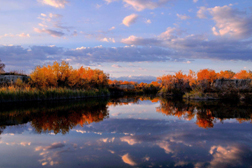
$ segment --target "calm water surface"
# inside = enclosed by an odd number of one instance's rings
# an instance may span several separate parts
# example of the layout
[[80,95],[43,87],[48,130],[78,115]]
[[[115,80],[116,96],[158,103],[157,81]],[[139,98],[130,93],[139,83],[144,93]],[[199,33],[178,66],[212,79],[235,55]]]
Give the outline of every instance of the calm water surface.
[[137,97],[129,98],[125,98],[105,100],[105,99],[74,101],[49,102],[13,104],[1,104],[0,117],[0,151],[1,155],[0,160],[0,167],[77,167],[200,167],[252,167],[252,106],[247,104],[237,104],[214,102],[201,103],[199,102],[185,102],[145,97]]

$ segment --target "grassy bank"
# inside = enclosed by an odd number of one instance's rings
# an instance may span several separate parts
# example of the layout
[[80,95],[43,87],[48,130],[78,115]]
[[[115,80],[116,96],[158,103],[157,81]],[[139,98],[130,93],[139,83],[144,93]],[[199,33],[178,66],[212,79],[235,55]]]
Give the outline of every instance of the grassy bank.
[[9,87],[4,87],[0,88],[0,102],[8,102],[29,101],[33,101],[50,100],[71,99],[75,99],[93,97],[109,96],[110,92],[106,89],[99,89],[87,90],[79,89],[59,88],[52,88],[40,89],[28,87],[22,88],[11,86]]

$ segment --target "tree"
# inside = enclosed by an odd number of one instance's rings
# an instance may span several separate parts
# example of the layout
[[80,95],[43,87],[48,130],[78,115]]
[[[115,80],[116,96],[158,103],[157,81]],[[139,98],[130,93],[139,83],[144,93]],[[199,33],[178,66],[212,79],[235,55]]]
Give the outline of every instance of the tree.
[[0,61],[0,73],[4,73],[5,71],[4,70],[5,64],[1,63],[1,59]]
[[205,80],[209,82],[210,83],[211,83],[215,80],[217,79],[217,75],[214,70],[204,69],[200,70],[197,74],[197,77],[198,81],[203,81]]
[[245,70],[241,70],[241,71],[235,74],[234,77],[236,79],[251,79],[252,77],[249,72],[248,72]]
[[218,74],[218,78],[221,79],[232,79],[234,77],[235,73],[234,72],[230,70],[225,70],[227,71],[220,71]]

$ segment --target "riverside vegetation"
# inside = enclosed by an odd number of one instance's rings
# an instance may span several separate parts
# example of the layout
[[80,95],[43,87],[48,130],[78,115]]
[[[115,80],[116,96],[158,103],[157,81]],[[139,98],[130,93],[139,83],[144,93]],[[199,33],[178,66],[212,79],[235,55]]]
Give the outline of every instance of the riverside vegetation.
[[[130,94],[158,94],[165,97],[193,99],[215,99],[232,100],[236,101],[242,99],[246,101],[252,101],[252,85],[251,81],[252,77],[252,72],[250,71],[243,70],[237,73],[230,71],[221,71],[217,74],[214,70],[204,69],[196,73],[194,71],[190,70],[188,74],[183,74],[182,71],[176,72],[175,75],[164,75],[157,78],[157,81],[154,81],[149,84],[145,83],[139,83],[131,81],[124,81],[110,80],[108,75],[101,70],[81,67],[78,69],[73,69],[67,62],[63,61],[61,63],[55,62],[51,65],[39,66],[31,73],[28,82],[24,82],[20,79],[18,79],[12,84],[1,84],[3,85],[0,89],[0,102],[39,100],[73,99],[79,98],[103,96],[113,95]],[[231,80],[227,84],[219,86],[215,84],[217,80]],[[233,79],[240,80],[244,80],[243,84],[239,85],[235,85],[235,83],[231,81]],[[0,68],[3,69],[4,65]]]
[[55,61],[54,64],[41,67],[40,66],[36,67],[34,71],[30,74],[30,78],[28,82],[24,83],[21,79],[17,79],[14,84],[6,84],[0,88],[0,101],[4,102],[13,101],[45,100],[67,99],[102,96],[106,96],[110,94],[107,88],[109,78],[107,73],[106,75],[103,71],[97,69],[85,68],[73,69],[67,62],[62,61],[61,64]]

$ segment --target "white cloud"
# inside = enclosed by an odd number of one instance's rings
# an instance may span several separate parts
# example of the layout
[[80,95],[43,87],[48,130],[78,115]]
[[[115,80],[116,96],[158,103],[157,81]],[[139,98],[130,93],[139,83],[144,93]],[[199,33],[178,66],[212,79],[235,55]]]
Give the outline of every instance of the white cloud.
[[199,1],[197,0],[193,0],[194,3],[197,3]]
[[190,16],[177,14],[177,17],[181,19],[182,20],[186,20],[192,18]]
[[131,15],[125,17],[122,22],[125,26],[129,26],[128,27],[134,23],[135,23],[138,17],[139,16],[135,14],[131,14]]
[[64,8],[67,3],[70,3],[66,0],[38,0],[40,3],[51,6],[57,8]]
[[166,4],[169,0],[160,0],[156,2],[157,1],[149,0],[123,0],[125,3],[126,8],[128,6],[132,6],[135,10],[140,11],[144,10],[145,9],[152,9],[152,10],[158,7],[160,7]]
[[252,33],[252,17],[248,15],[247,15],[246,11],[240,11],[237,9],[233,9],[231,6],[233,5],[226,6],[228,5],[221,7],[220,6],[216,6],[213,8],[209,8],[201,7],[199,11],[198,12],[198,17],[201,18],[207,18],[206,13],[207,15],[207,13],[211,15],[216,24],[212,29],[213,34],[217,36],[221,36],[228,35],[232,37],[239,38],[247,38],[251,37]]

